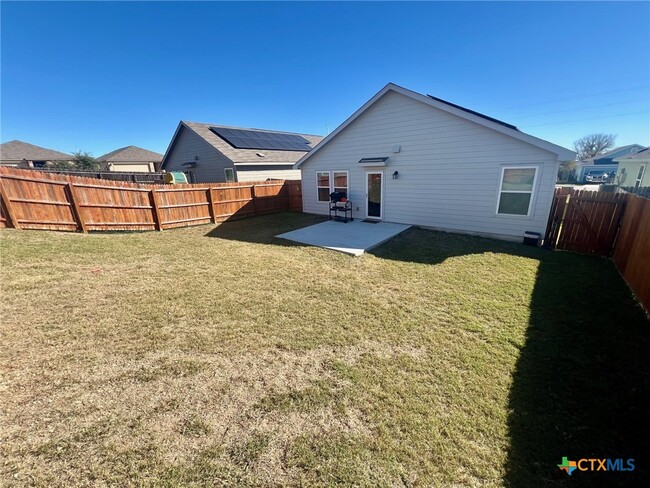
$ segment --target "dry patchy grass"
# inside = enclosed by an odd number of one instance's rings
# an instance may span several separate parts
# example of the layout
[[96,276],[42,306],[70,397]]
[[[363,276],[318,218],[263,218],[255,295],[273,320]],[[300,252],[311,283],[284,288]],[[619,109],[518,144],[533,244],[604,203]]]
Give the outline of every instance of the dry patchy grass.
[[[1,423],[1,484],[52,486],[91,485],[328,485],[385,486],[451,485],[466,486],[516,484],[527,468],[542,481],[554,482],[550,465],[526,467],[527,439],[545,428],[513,421],[513,410],[527,413],[528,384],[516,389],[523,356],[535,338],[530,331],[551,322],[568,305],[547,290],[540,299],[540,272],[558,284],[571,272],[597,276],[617,298],[615,316],[624,317],[633,334],[648,324],[607,261],[523,248],[519,245],[414,229],[361,259],[287,243],[271,236],[319,220],[309,216],[284,214],[226,224],[154,233],[79,234],[2,230]],[[577,302],[577,312],[568,312],[573,329],[588,308]],[[564,293],[580,303],[577,285]],[[549,456],[567,455],[546,444]],[[641,348],[648,334],[633,339]]]

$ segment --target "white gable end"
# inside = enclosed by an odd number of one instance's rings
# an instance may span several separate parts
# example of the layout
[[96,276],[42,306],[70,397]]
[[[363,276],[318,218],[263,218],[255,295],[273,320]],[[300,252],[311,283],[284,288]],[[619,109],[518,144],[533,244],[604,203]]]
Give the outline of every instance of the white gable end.
[[[328,213],[328,202],[318,202],[316,176],[318,171],[349,171],[349,196],[353,203],[355,217],[364,218],[366,211],[366,180],[368,171],[383,171],[383,219],[390,222],[406,223],[449,230],[516,238],[522,237],[525,231],[544,232],[558,167],[557,154],[484,125],[431,106],[411,97],[389,90],[316,151],[309,154],[302,165],[303,207],[306,213]],[[502,216],[496,212],[502,170],[505,166],[536,167],[536,186],[532,199],[530,216]],[[361,158],[389,157],[385,167],[369,168],[358,164]],[[400,146],[400,152],[393,152],[395,146]],[[398,179],[390,177],[396,170]]]

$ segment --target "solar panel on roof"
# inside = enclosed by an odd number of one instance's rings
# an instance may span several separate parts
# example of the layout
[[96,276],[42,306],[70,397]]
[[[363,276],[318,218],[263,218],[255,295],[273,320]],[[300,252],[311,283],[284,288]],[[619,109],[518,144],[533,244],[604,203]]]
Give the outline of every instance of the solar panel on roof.
[[309,141],[300,135],[250,130],[214,127],[210,127],[210,130],[234,147],[240,149],[258,149],[296,151],[301,151],[306,152],[310,150]]

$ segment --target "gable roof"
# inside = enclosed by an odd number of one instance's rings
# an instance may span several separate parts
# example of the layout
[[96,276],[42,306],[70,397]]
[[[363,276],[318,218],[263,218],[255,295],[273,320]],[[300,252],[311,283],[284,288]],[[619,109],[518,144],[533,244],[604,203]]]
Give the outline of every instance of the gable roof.
[[614,158],[614,162],[650,162],[650,147],[649,147],[632,154],[628,154],[617,158]]
[[496,131],[558,155],[559,160],[571,160],[575,158],[575,152],[519,131],[515,126],[477,112],[429,95],[423,95],[395,84],[390,82],[319,143],[315,148],[300,159],[296,164],[296,168],[300,168],[304,163],[332,140],[349,125],[389,92],[395,92],[419,101],[433,107]]
[[[307,152],[296,151],[260,149],[237,149],[209,129],[218,128],[248,130],[301,136],[309,141],[309,150],[316,146],[323,138],[322,136],[307,134],[261,129],[254,129],[228,126],[215,124],[184,121],[180,121],[168,148],[163,158],[162,168],[164,168],[172,149],[181,130],[188,130],[194,133],[236,164],[255,165],[267,165],[277,163],[292,165]],[[265,154],[261,158],[258,153]]]
[[96,158],[97,161],[108,162],[161,162],[164,155],[132,145],[120,148]]
[[0,145],[0,160],[7,161],[21,161],[24,159],[30,161],[68,161],[74,159],[72,155],[54,150],[38,146],[17,140],[13,140]]

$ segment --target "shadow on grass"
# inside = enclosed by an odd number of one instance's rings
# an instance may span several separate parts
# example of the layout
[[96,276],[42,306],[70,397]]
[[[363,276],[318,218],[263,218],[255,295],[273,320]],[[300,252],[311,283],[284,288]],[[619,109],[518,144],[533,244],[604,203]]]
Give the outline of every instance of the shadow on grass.
[[[531,314],[525,344],[518,361],[509,398],[509,427],[511,441],[506,479],[509,486],[530,486],[530,480],[537,480],[540,484],[582,486],[641,486],[648,483],[647,455],[650,451],[648,421],[650,366],[648,358],[650,324],[611,262],[603,259],[560,252],[543,252],[531,304]],[[575,461],[584,458],[635,459],[637,468],[634,472],[587,472],[575,471],[569,476],[557,467],[563,456]]]
[[[518,358],[508,399],[508,420],[509,444],[504,481],[507,486],[640,486],[648,476],[646,453],[650,451],[648,421],[650,363],[647,359],[650,342],[650,323],[610,261],[566,252],[553,252],[504,241],[418,229],[410,229],[369,253],[384,259],[434,265],[453,257],[474,254],[500,253],[535,259],[538,263],[538,273],[530,304],[530,317],[525,341]],[[225,223],[213,229],[207,236],[240,241],[289,246],[300,245],[273,237],[278,234],[323,221],[324,217],[302,214],[284,213]],[[570,477],[557,467],[564,456],[576,461],[582,458],[635,459],[636,470],[632,472],[574,472]]]
[[467,235],[435,231],[416,228],[411,228],[378,247],[368,251],[368,253],[384,259],[427,264],[439,264],[451,257],[473,254],[494,253],[501,253],[538,258],[541,252],[539,249],[526,246],[518,243]]
[[308,214],[289,212],[278,213],[225,222],[213,228],[206,236],[211,237],[245,242],[278,245],[290,247],[305,245],[274,237],[277,235],[325,221],[327,217]]
[[[648,422],[649,413],[650,365],[648,354],[650,343],[650,323],[611,262],[605,259],[564,252],[553,252],[513,243],[475,237],[412,229],[370,252],[380,258],[428,264],[440,263],[451,257],[469,254],[505,253],[539,260],[538,272],[530,306],[530,317],[525,340],[516,365],[508,402],[509,447],[504,480],[507,486],[648,486],[647,454],[650,450]],[[557,467],[563,456],[576,461],[582,458],[635,459],[636,470],[632,472],[574,472],[570,477]]]

